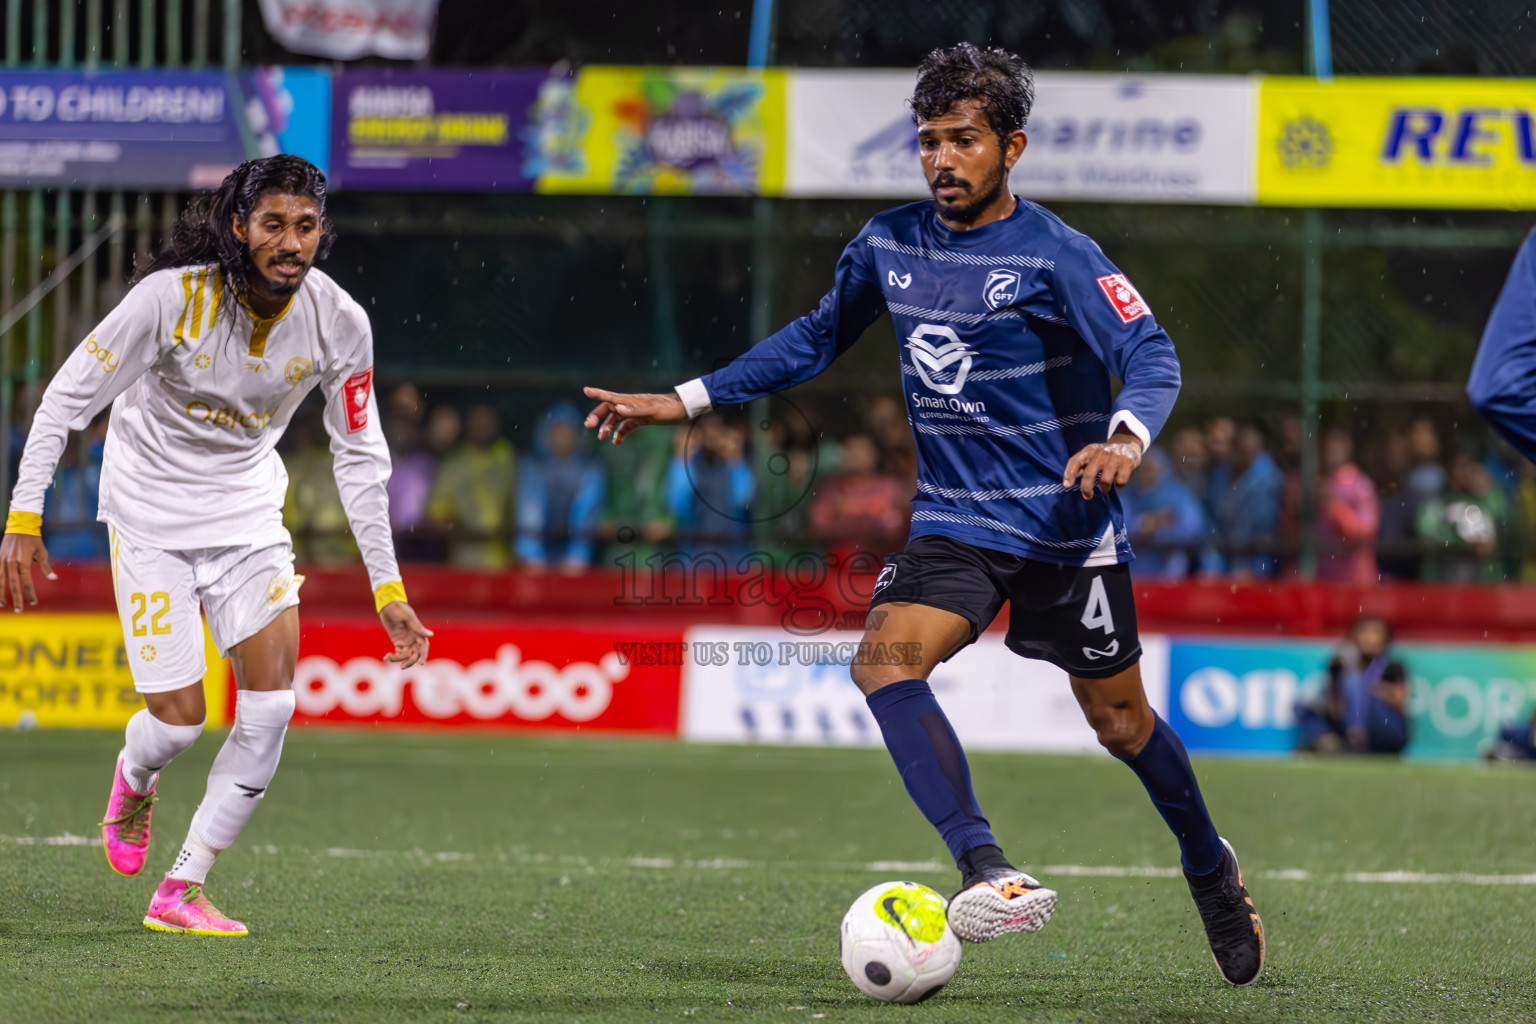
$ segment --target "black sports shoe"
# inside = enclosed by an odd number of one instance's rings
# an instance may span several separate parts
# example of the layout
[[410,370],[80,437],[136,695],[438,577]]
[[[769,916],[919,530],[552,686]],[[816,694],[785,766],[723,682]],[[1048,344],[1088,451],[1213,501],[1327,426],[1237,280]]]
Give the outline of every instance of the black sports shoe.
[[985,942],[1007,933],[1039,931],[1049,921],[1057,902],[1057,893],[1041,886],[1038,881],[1010,865],[996,846],[987,846],[968,851],[959,864],[962,874],[961,890],[950,900],[947,916],[956,937],[969,942]]
[[1236,986],[1250,985],[1260,976],[1265,958],[1265,944],[1262,923],[1243,881],[1235,852],[1227,840],[1221,839],[1226,852],[1217,871],[1210,876],[1186,876],[1192,896],[1202,919],[1216,964],[1224,980]]

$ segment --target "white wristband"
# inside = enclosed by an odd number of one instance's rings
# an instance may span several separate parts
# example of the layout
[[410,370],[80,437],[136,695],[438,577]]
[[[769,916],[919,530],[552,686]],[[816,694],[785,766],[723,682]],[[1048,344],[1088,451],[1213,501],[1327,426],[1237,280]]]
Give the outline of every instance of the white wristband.
[[676,386],[675,392],[683,403],[690,421],[712,410],[712,402],[707,387],[701,378],[696,378]]
[[1117,431],[1123,426],[1139,439],[1144,451],[1150,447],[1150,432],[1146,427],[1135,415],[1128,411],[1122,410],[1114,414],[1110,422],[1107,438],[1112,438]]

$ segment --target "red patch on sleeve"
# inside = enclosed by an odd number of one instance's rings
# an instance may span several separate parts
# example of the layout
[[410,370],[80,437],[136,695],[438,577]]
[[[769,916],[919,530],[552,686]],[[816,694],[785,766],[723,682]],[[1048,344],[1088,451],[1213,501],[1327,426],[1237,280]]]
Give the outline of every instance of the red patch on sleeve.
[[351,377],[344,383],[343,394],[346,408],[349,433],[356,433],[366,428],[368,421],[368,410],[372,381],[372,367]]
[[1097,282],[1101,287],[1110,303],[1124,323],[1128,324],[1142,317],[1150,315],[1150,310],[1146,303],[1124,275],[1118,273],[1097,278]]

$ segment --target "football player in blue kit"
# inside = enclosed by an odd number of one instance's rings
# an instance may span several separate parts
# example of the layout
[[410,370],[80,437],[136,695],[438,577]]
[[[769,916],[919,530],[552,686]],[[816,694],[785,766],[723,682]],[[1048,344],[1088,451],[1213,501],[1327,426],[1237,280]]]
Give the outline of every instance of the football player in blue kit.
[[[1126,483],[1171,410],[1180,386],[1179,365],[1171,342],[1131,283],[1090,239],[1008,189],[1009,172],[1027,148],[1024,127],[1033,99],[1033,77],[1021,58],[963,44],[933,52],[920,64],[912,104],[923,170],[934,198],[877,214],[844,249],[832,289],[818,306],[726,366],[664,394],[620,394],[588,387],[585,394],[599,402],[585,423],[616,444],[638,425],[682,423],[717,406],[742,404],[802,383],[822,372],[882,314],[890,314],[901,344],[900,369],[920,461],[909,544],[888,560],[875,585],[865,642],[920,652],[916,665],[860,663],[851,667],[910,795],[949,847],[963,878],[948,915],[958,937],[977,942],[1042,928],[1055,908],[1057,894],[1007,861],[974,795],[965,755],[926,680],[936,666],[976,639],[1007,602],[1011,607],[1006,643],[1015,653],[1062,667],[1098,741],[1135,772],[1179,843],[1186,876],[1222,977],[1239,986],[1258,979],[1265,956],[1264,933],[1233,852],[1211,821],[1184,746],[1144,694],[1126,527],[1115,488]],[[1124,383],[1112,396],[1111,374]]]

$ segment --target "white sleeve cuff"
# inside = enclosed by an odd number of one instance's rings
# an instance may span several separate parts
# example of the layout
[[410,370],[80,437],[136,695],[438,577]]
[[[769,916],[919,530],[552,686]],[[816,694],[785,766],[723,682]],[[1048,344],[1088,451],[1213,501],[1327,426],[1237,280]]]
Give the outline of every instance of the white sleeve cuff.
[[690,421],[712,410],[712,402],[707,387],[701,378],[696,378],[682,384],[677,385],[674,390],[683,403]]
[[1136,436],[1141,442],[1144,451],[1150,447],[1151,435],[1146,426],[1132,413],[1126,410],[1122,410],[1114,414],[1110,422],[1107,437],[1112,438],[1117,431],[1123,426]]

